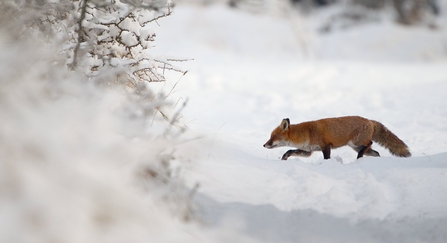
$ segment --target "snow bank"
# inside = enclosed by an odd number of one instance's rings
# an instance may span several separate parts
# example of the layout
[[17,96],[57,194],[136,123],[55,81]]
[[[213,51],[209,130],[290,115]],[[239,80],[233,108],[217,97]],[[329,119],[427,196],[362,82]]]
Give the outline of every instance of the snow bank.
[[0,40],[0,138],[0,242],[218,242],[222,239],[232,239],[241,237],[231,231],[204,230],[202,226],[192,219],[191,190],[185,187],[182,177],[183,170],[194,153],[194,146],[189,147],[189,152],[177,157],[175,150],[185,142],[179,138],[175,127],[170,130],[170,124],[154,115],[161,109],[169,110],[168,103],[162,101],[162,92],[158,93],[159,101],[155,100],[152,93],[143,86],[139,87],[137,96],[124,86],[95,85],[93,80],[86,82],[85,77],[60,66],[65,62],[52,55],[55,51],[36,40],[31,43],[8,39],[8,33],[2,33]]
[[[172,17],[161,23],[158,48],[161,54],[170,55],[177,53],[195,60],[184,64],[190,70],[176,87],[178,96],[189,97],[189,105],[185,111],[186,123],[190,129],[187,133],[201,136],[203,149],[196,159],[199,163],[192,167],[186,178],[189,184],[200,183],[198,202],[201,216],[213,228],[238,230],[262,242],[446,242],[447,211],[444,205],[447,195],[447,135],[446,106],[447,84],[446,59],[443,42],[447,32],[442,26],[434,31],[422,26],[410,28],[387,22],[373,22],[327,33],[318,32],[324,12],[308,17],[299,16],[277,17],[255,15],[217,5],[205,8],[178,5]],[[261,146],[268,140],[271,131],[287,116],[292,123],[344,115],[359,115],[382,122],[409,145],[413,158],[405,159],[392,157],[389,152],[374,143],[382,157],[356,159],[356,154],[351,148],[342,148],[332,151],[332,159],[325,162],[317,151],[310,158],[291,158],[287,161],[280,161],[281,156],[288,148],[267,150]]]
[[[248,14],[218,5],[207,8],[177,5],[173,16],[159,21],[157,48],[159,55],[191,57],[195,60],[181,64],[189,73],[181,77],[166,74],[168,81],[150,87],[155,91],[171,90],[165,101],[174,104],[183,99],[190,99],[182,120],[189,128],[185,135],[188,143],[172,134],[165,140],[166,122],[155,119],[149,127],[144,117],[165,103],[139,102],[125,89],[103,89],[84,83],[76,74],[59,73],[56,60],[50,67],[44,61],[50,54],[35,46],[13,45],[7,39],[0,43],[0,81],[0,242],[46,242],[50,241],[91,242],[326,242],[446,242],[447,154],[446,98],[447,86],[446,57],[437,41],[445,36],[445,29],[435,32],[422,28],[408,29],[392,24],[376,24],[323,35],[315,30],[318,18],[291,15],[287,18]],[[332,159],[324,161],[317,151],[309,158],[278,159],[288,148],[266,150],[262,146],[282,118],[289,117],[292,123],[340,115],[361,115],[382,122],[408,144],[414,157],[408,159],[394,158],[383,148],[373,145],[383,157],[355,159],[356,153],[348,147],[332,151]],[[195,197],[197,222],[186,223],[182,220],[191,210],[189,194],[198,183],[200,189]],[[166,176],[157,177],[164,172],[174,179],[166,183]]]

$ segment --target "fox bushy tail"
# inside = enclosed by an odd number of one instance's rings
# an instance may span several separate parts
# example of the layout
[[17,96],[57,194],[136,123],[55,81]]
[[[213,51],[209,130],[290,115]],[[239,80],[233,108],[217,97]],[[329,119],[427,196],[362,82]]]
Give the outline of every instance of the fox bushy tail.
[[401,157],[410,157],[411,155],[407,145],[394,134],[389,130],[382,124],[380,122],[374,121],[374,132],[372,140],[382,146],[383,146],[389,150],[391,154]]

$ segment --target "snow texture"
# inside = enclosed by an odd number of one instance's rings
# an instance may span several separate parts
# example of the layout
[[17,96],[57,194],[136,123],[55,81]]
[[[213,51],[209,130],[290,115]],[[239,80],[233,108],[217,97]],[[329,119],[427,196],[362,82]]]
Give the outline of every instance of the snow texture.
[[[204,149],[193,159],[197,162],[186,176],[190,184],[200,183],[199,195],[196,199],[202,219],[213,229],[231,229],[262,242],[446,242],[447,208],[445,204],[447,197],[447,88],[446,15],[439,17],[440,27],[434,30],[424,25],[413,27],[399,26],[387,14],[348,28],[338,28],[328,32],[321,32],[320,28],[336,9],[320,10],[309,16],[291,12],[284,17],[252,14],[218,5],[202,8],[179,4],[172,17],[160,22],[157,49],[161,54],[194,57],[193,61],[184,64],[190,72],[182,78],[169,78],[178,91],[175,95],[190,99],[184,115],[191,134],[198,136]],[[325,161],[320,151],[307,158],[290,158],[286,162],[279,159],[288,148],[266,150],[262,146],[268,139],[272,130],[285,118],[290,118],[292,123],[345,115],[359,115],[382,122],[408,145],[414,157],[409,158],[396,158],[377,144],[372,145],[383,156],[379,158],[367,157],[356,160],[356,153],[348,147],[332,150],[332,159]]]
[[[443,243],[447,241],[447,90],[446,15],[439,16],[439,28],[399,26],[386,16],[346,28],[337,27],[328,32],[320,32],[335,9],[329,8],[307,16],[291,11],[282,16],[254,14],[220,5],[200,6],[178,4],[171,16],[157,21],[160,26],[134,32],[133,26],[128,26],[126,42],[132,43],[134,33],[145,38],[157,33],[156,47],[151,54],[168,61],[172,56],[195,59],[180,64],[189,74],[165,73],[167,82],[144,84],[137,92],[151,91],[147,95],[127,96],[128,89],[104,89],[85,81],[85,77],[74,72],[59,72],[61,59],[45,65],[45,60],[54,58],[56,51],[37,41],[20,45],[0,32],[0,218],[0,242],[279,242],[412,242]],[[345,115],[359,115],[382,122],[408,145],[414,157],[394,158],[383,147],[372,145],[383,157],[366,157],[356,160],[356,153],[348,147],[333,150],[331,160],[323,160],[321,153],[316,152],[308,158],[290,158],[286,161],[279,160],[288,147],[269,150],[262,147],[281,120],[288,117],[292,123]],[[184,134],[165,134],[167,122],[157,119],[143,120],[146,114],[159,114],[165,103],[180,106],[186,99],[189,103],[181,113],[183,123],[189,128]],[[159,165],[161,161],[172,161],[170,171],[175,183],[149,180],[142,173]],[[186,224],[180,217],[189,208],[182,182],[189,187],[188,193],[199,185],[194,197],[196,218]],[[111,47],[118,54],[109,61],[112,66],[126,66],[119,54],[123,46],[115,45]],[[129,13],[127,5],[118,2],[121,15]],[[105,61],[91,57],[89,65],[102,65]],[[149,69],[154,62],[142,62]],[[116,21],[101,17],[101,21]]]

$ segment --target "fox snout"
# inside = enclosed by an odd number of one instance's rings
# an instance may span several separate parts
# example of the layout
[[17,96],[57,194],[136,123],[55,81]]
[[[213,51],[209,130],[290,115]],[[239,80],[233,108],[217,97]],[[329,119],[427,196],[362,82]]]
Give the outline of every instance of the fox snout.
[[271,149],[275,147],[274,145],[273,147],[273,141],[270,140],[268,141],[262,146],[268,149]]
[[262,146],[269,149],[270,148],[272,148],[272,146],[267,144],[267,143]]

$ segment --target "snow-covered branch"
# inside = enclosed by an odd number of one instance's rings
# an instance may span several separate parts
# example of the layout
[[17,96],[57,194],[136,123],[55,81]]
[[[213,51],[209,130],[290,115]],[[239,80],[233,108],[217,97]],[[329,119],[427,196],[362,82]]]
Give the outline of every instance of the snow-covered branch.
[[165,80],[163,73],[165,69],[182,72],[179,68],[174,68],[170,61],[165,62],[162,68],[163,72],[159,72],[159,62],[154,59],[150,53],[151,45],[156,35],[150,24],[161,18],[168,16],[172,13],[169,1],[113,0],[80,0],[75,2],[76,9],[73,13],[76,25],[66,49],[67,53],[70,57],[68,65],[74,67],[79,66],[87,76],[96,76],[104,69],[124,70],[129,78],[134,81],[160,82]]

